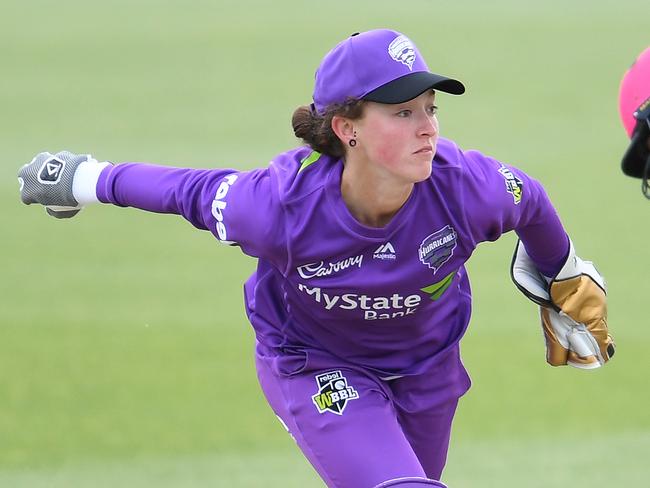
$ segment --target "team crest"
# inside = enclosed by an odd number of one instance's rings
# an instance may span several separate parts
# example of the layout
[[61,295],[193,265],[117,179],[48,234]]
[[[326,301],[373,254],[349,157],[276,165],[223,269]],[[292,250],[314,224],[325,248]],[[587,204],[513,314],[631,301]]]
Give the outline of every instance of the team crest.
[[388,48],[389,54],[393,60],[397,61],[409,67],[409,70],[411,70],[416,57],[414,45],[412,43],[406,36],[400,35],[391,42]]
[[509,193],[513,196],[515,206],[518,205],[521,201],[523,190],[523,184],[522,180],[515,176],[507,167],[502,165],[498,170],[500,174],[504,177],[507,191]]
[[330,412],[338,415],[342,415],[348,401],[360,398],[357,392],[352,386],[348,385],[347,380],[340,371],[332,371],[315,376],[318,388],[318,392],[311,397],[320,414]]
[[419,257],[421,262],[436,272],[444,264],[451,258],[457,245],[457,234],[453,227],[446,225],[446,226],[430,235],[423,240],[419,248]]

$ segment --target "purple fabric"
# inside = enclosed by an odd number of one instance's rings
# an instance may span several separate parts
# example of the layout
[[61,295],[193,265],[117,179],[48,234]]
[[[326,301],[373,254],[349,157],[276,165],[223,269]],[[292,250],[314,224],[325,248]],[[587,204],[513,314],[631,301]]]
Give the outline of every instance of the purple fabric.
[[474,151],[461,151],[453,142],[440,138],[431,178],[415,185],[412,195],[388,225],[382,228],[368,228],[353,219],[339,193],[343,162],[324,156],[304,168],[300,163],[313,153],[306,146],[278,155],[267,168],[248,171],[183,169],[131,163],[110,167],[101,175],[97,191],[101,201],[159,212],[181,214],[198,228],[210,230],[219,240],[238,244],[245,253],[259,258],[258,268],[245,285],[246,309],[259,341],[279,356],[279,371],[290,366],[305,351],[325,351],[382,376],[421,374],[436,367],[463,336],[471,316],[471,290],[464,264],[480,242],[494,240],[507,231],[516,230],[539,269],[551,276],[562,264],[568,250],[567,238],[557,215],[540,184],[522,172]]
[[[360,99],[372,91],[394,80],[414,73],[429,72],[426,62],[414,44],[404,35],[392,30],[378,29],[351,36],[338,44],[324,57],[316,72],[313,96],[314,104],[318,113],[323,113],[328,106],[345,102],[349,98]],[[460,82],[454,82],[461,86]]]
[[[444,370],[436,370],[427,375],[383,381],[364,370],[332,356],[321,355],[317,360],[310,358],[299,372],[289,375],[278,375],[275,370],[275,356],[265,356],[262,347],[256,356],[258,377],[267,400],[312,465],[329,487],[346,488],[373,487],[388,480],[411,477],[439,479],[446,460],[452,420],[457,406],[457,397],[442,403],[431,402],[438,397],[439,383],[432,378],[437,374],[444,375]],[[321,390],[317,379],[319,375],[333,375],[352,396],[344,402],[342,413],[320,412],[315,398]],[[463,368],[464,385],[468,388],[468,380]]]
[[410,478],[403,478],[389,481],[376,486],[373,488],[425,488],[425,486],[443,488],[448,488],[444,484],[438,481],[434,480],[425,479],[417,478]]
[[[238,245],[246,253],[259,259],[257,269],[244,285],[246,310],[257,337],[257,365],[260,382],[269,403],[293,435],[301,449],[329,486],[347,487],[372,486],[397,478],[407,477],[439,479],[446,459],[451,424],[458,399],[471,385],[459,354],[459,343],[469,323],[471,312],[471,289],[464,265],[480,242],[495,240],[505,232],[516,230],[539,270],[552,277],[562,265],[568,250],[568,238],[542,186],[526,174],[475,151],[462,151],[451,141],[440,138],[430,178],[415,185],[412,195],[387,226],[380,228],[365,227],[350,214],[340,193],[343,162],[300,147],[277,156],[267,168],[241,172],[233,169],[185,169],[134,163],[116,165],[102,171],[96,191],[101,202],[181,215],[198,228],[208,230],[221,242]],[[337,400],[325,407],[327,397]]]
[[[474,238],[478,242],[495,240],[504,233],[510,230],[515,230],[537,268],[541,273],[549,277],[555,276],[564,263],[569,250],[569,240],[558,216],[541,184],[517,169],[510,166],[506,166],[515,178],[519,178],[523,183],[521,203],[514,205],[519,210],[513,212],[512,206],[505,205],[502,199],[503,195],[498,193],[499,182],[494,179],[494,168],[501,168],[505,165],[476,151],[466,151],[464,155],[466,162],[472,166],[475,183],[464,197],[470,222],[484,220],[484,225],[475,225]],[[499,173],[505,181],[509,181],[508,177]]]

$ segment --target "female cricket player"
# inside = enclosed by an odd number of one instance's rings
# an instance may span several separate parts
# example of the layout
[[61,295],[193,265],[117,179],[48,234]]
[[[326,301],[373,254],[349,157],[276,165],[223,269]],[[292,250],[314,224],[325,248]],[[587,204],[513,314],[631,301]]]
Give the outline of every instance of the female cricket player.
[[257,268],[245,285],[245,308],[256,335],[255,358],[260,384],[271,407],[328,487],[346,488],[445,486],[440,481],[446,459],[452,421],[458,401],[471,385],[459,354],[459,342],[470,322],[471,289],[464,265],[480,242],[493,240],[513,229],[520,238],[511,267],[516,286],[540,306],[549,363],[596,369],[610,359],[615,349],[607,330],[605,284],[595,268],[578,256],[542,186],[523,172],[475,151],[465,151],[440,135],[436,109],[438,93],[463,94],[463,83],[431,72],[415,45],[404,34],[384,29],[354,34],[334,47],[323,59],[316,73],[312,104],[298,108],[293,115],[294,132],[306,144],[276,156],[267,168],[246,171],[230,169],[185,169],[137,163],[112,164],[69,152],[41,153],[19,171],[23,203],[41,203],[55,217],[72,217],[85,205],[97,202],[181,215],[199,229],[209,230],[220,242],[236,246],[258,260]]

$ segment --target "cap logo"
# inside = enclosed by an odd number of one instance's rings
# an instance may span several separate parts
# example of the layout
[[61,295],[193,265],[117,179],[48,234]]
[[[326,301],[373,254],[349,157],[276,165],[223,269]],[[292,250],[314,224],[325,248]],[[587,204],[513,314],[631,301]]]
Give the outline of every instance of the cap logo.
[[415,48],[412,42],[405,35],[400,35],[393,40],[388,47],[388,52],[392,59],[405,65],[412,71],[412,67],[415,60]]

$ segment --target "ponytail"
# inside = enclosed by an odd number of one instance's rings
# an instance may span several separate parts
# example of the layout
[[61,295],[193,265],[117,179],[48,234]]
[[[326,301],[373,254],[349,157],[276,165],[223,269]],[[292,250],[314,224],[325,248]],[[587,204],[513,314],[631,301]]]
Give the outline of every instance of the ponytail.
[[320,153],[335,157],[343,157],[345,153],[344,145],[332,129],[331,124],[332,118],[337,115],[354,120],[362,117],[364,101],[360,100],[352,99],[343,104],[339,104],[328,107],[325,113],[321,115],[316,112],[313,106],[301,106],[296,109],[292,117],[292,126],[296,137],[302,140],[314,150]]

